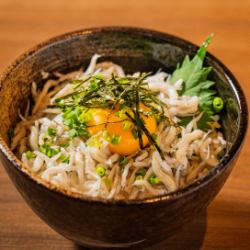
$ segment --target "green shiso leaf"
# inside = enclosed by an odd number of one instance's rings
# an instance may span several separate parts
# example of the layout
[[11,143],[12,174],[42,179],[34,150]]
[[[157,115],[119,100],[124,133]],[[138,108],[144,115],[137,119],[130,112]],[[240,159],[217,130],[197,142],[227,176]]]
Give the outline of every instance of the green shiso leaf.
[[[206,56],[207,48],[211,41],[213,35],[210,35],[203,44],[197,52],[197,53],[191,61],[187,55],[185,58],[181,66],[179,67],[173,72],[171,80],[174,84],[177,80],[182,79],[183,81],[183,87],[180,94],[187,96],[199,96],[199,110],[204,113],[197,124],[198,128],[206,131],[209,127],[208,121],[209,123],[213,114],[213,109],[212,105],[214,97],[217,92],[211,88],[216,83],[207,79],[207,78],[212,69],[211,67],[204,67],[203,64],[205,56]],[[190,117],[182,118],[179,124],[184,126],[188,124],[191,119]]]

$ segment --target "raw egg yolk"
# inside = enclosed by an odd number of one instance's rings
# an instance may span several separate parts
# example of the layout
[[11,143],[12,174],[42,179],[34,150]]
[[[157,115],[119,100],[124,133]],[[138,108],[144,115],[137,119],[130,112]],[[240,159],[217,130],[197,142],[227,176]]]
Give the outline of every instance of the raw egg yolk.
[[[124,117],[121,118],[117,113],[119,109],[117,106],[110,115],[110,110],[106,109],[93,109],[91,112],[93,118],[88,123],[88,127],[89,125],[88,131],[93,135],[99,132],[105,128],[105,124],[108,118],[108,123],[106,127],[108,133],[110,137],[115,136],[119,136],[119,142],[116,144],[109,143],[109,147],[112,153],[115,153],[126,156],[134,153],[140,149],[139,139],[134,137],[132,130],[134,126],[132,122],[130,127],[125,129]],[[140,116],[143,120],[145,126],[150,133],[155,133],[157,126],[156,122],[155,117],[151,116],[147,116],[141,113]],[[148,112],[151,110],[141,103],[140,103],[139,107],[140,111],[144,112]],[[143,132],[142,138],[143,146],[146,146],[149,142],[147,137]],[[129,119],[127,117],[125,119]]]

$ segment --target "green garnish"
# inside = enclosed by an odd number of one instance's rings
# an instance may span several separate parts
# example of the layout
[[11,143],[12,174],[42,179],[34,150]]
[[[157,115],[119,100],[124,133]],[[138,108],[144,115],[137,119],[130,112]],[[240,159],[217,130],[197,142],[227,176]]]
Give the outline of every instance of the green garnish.
[[104,130],[102,134],[103,138],[107,141],[110,142],[111,139],[110,136],[109,132],[106,130]]
[[123,124],[123,129],[125,130],[129,130],[131,128],[132,124],[130,121],[124,121]]
[[65,100],[61,98],[57,98],[56,100],[55,98],[55,102],[56,104],[61,106],[65,104]]
[[216,113],[220,112],[223,108],[224,104],[224,103],[221,97],[215,97],[213,100],[213,108]]
[[96,173],[101,177],[105,176],[106,172],[106,168],[105,165],[101,164],[98,164],[95,170]]
[[143,180],[143,176],[142,175],[138,175],[138,177],[137,175],[135,179],[138,180]]
[[136,173],[135,172],[136,180],[138,176],[139,178],[142,177],[142,180],[145,175],[146,175],[147,169],[143,168],[139,169]]
[[91,112],[87,111],[88,112],[84,111],[80,114],[80,115],[78,119],[79,119],[80,122],[85,123],[91,121],[93,118],[93,116]]
[[50,137],[52,137],[56,136],[57,132],[56,129],[52,128],[48,128],[48,131],[47,132]]
[[111,144],[112,144],[116,145],[120,143],[121,139],[121,136],[117,135],[112,135],[111,140]]
[[94,91],[98,89],[98,87],[99,87],[97,82],[91,82],[90,87],[91,90]]
[[31,151],[27,151],[26,154],[27,159],[29,160],[36,157],[36,154],[35,153]]
[[[177,66],[177,69],[173,72],[171,80],[174,84],[177,80],[182,79],[183,81],[183,87],[180,95],[193,96],[198,96],[200,99],[199,104],[199,108],[202,113],[203,111],[203,116],[201,117],[201,121],[198,125],[199,129],[205,130],[209,127],[209,123],[211,120],[211,115],[213,115],[213,105],[212,105],[214,97],[216,91],[210,88],[216,83],[207,79],[207,78],[212,69],[211,67],[204,67],[203,64],[205,56],[206,56],[207,48],[211,41],[213,35],[210,35],[203,44],[200,48],[197,53],[191,61],[188,56],[186,56],[181,66]],[[184,122],[186,125],[187,119]],[[200,123],[203,126],[199,126]]]
[[50,158],[59,153],[61,151],[58,149],[53,148],[46,144],[44,144],[39,148],[40,152],[41,152]]
[[186,127],[193,118],[193,116],[189,116],[185,117],[180,117],[179,119],[181,120],[177,123],[181,126],[184,127]]
[[119,165],[122,167],[126,166],[128,164],[129,160],[129,159],[130,158],[121,156],[118,161]]
[[89,146],[99,148],[102,146],[102,143],[99,138],[95,137],[92,137],[88,140],[87,145]]
[[[191,61],[190,62],[189,56],[186,56],[180,68],[179,64],[176,69],[173,73],[171,79],[171,80],[174,84],[177,80],[182,79],[184,83],[183,89],[182,90],[182,94],[187,94],[197,95],[202,88],[202,83],[206,80],[207,76],[211,70],[211,67],[203,67],[203,63],[206,53],[207,48],[210,42],[211,42],[212,36],[210,35],[203,44],[200,48],[197,53]],[[210,87],[211,86],[209,83],[207,87],[206,85],[206,89]],[[196,85],[199,84],[198,86]]]
[[151,175],[148,180],[151,185],[156,185],[160,183],[160,179],[155,175]]
[[[119,111],[115,113],[119,118],[123,117],[121,121],[125,130],[130,130],[134,137],[134,138],[139,140],[139,144],[142,150],[144,147],[141,137],[145,134],[148,138],[148,140],[159,152],[163,156],[160,148],[156,144],[145,125],[141,115],[152,115],[156,118],[163,115],[163,107],[167,106],[157,98],[158,93],[150,90],[145,79],[150,74],[143,73],[137,77],[118,77],[113,75],[111,79],[106,79],[101,75],[92,76],[88,79],[89,83],[88,87],[84,86],[81,81],[77,82],[73,93],[63,96],[52,105],[50,107],[56,107],[61,109],[63,113],[63,122],[72,130],[69,134],[73,137],[82,135],[86,139],[90,138],[87,128],[94,126],[87,123],[94,117],[91,117],[91,108],[109,108],[111,114],[115,108],[119,105]],[[116,135],[103,135],[104,139],[114,144],[119,144],[121,137]],[[155,112],[146,114],[140,108],[141,103],[142,104]],[[109,121],[110,114],[103,127],[107,128],[107,124],[115,122]]]
[[83,128],[78,128],[77,133],[78,136],[80,136],[85,139],[88,139],[90,136],[89,132],[85,129]]
[[67,163],[68,164],[70,160],[70,157],[63,154],[62,153],[58,159],[63,163]]
[[87,114],[83,113],[86,111],[84,108],[80,107],[74,107],[76,108],[70,107],[65,107],[63,108],[62,109],[63,113],[62,117],[63,119],[63,123],[69,127],[70,128],[69,133],[69,137],[73,138],[79,136],[80,136],[85,140],[87,140],[90,136],[89,132],[87,130],[87,126],[86,124],[89,119],[91,119],[91,114]]
[[105,184],[108,188],[110,188],[112,184],[112,180],[107,177],[103,177],[102,179]]
[[73,138],[77,136],[78,134],[76,129],[71,129],[71,131],[70,129],[68,133],[69,137]]

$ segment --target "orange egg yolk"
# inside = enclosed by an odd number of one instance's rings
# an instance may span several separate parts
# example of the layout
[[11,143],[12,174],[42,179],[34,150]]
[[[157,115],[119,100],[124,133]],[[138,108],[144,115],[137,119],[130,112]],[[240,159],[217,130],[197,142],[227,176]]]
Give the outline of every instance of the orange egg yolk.
[[[93,109],[91,112],[93,118],[88,123],[88,127],[89,125],[88,131],[93,135],[103,130],[108,118],[108,123],[106,129],[110,137],[115,136],[119,136],[119,143],[115,144],[110,143],[109,147],[112,153],[115,153],[126,156],[134,153],[140,149],[139,139],[134,137],[132,130],[134,126],[132,122],[130,128],[125,128],[124,115],[122,118],[116,113],[119,109],[117,106],[110,115],[110,109]],[[140,116],[143,120],[145,126],[150,133],[155,133],[157,126],[156,119],[152,116],[148,116],[141,114]],[[146,146],[149,142],[147,137],[143,132],[142,138],[143,146]],[[139,107],[140,111],[144,112],[148,112],[151,110],[142,104],[140,104]],[[127,116],[125,119],[128,120]]]

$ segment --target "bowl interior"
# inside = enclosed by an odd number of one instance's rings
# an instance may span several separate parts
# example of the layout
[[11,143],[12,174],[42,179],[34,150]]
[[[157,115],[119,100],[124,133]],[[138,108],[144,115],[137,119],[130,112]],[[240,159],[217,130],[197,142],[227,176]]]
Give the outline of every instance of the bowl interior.
[[[44,83],[41,73],[41,70],[52,73],[56,71],[63,72],[67,72],[87,66],[92,55],[95,53],[102,55],[100,61],[110,60],[123,66],[126,72],[130,73],[138,71],[155,71],[162,69],[168,72],[172,72],[178,63],[182,61],[185,55],[193,56],[197,49],[197,47],[185,41],[172,36],[160,33],[137,29],[119,28],[106,28],[87,31],[81,31],[60,36],[36,47],[19,58],[6,72],[2,77],[0,84],[0,115],[1,113],[0,131],[2,138],[9,144],[7,132],[15,126],[19,119],[18,110],[23,108],[27,100],[31,95],[31,82],[36,81],[41,88]],[[220,95],[226,102],[225,109],[222,115],[222,124],[224,133],[226,138],[229,142],[227,152],[235,142],[239,135],[240,123],[242,108],[241,104],[246,105],[243,97],[237,82],[225,68],[212,56],[208,54],[205,63],[213,67],[213,71],[209,77],[217,82],[216,87]]]

